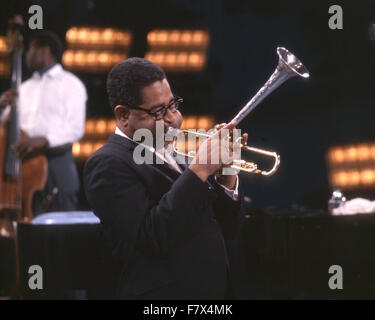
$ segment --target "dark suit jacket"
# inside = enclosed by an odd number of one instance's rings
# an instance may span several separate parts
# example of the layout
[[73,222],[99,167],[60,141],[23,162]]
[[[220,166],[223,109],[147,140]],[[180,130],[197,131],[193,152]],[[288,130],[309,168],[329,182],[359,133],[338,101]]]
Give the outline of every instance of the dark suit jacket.
[[228,259],[224,236],[229,237],[234,234],[239,216],[241,201],[232,201],[215,182],[204,183],[187,167],[181,175],[164,165],[137,165],[133,159],[134,142],[112,133],[107,143],[90,157],[84,168],[84,181],[87,198],[95,214],[100,218],[106,239],[110,245],[113,256],[119,266],[117,297],[132,299],[157,298],[164,299],[219,299],[225,297],[227,287]]

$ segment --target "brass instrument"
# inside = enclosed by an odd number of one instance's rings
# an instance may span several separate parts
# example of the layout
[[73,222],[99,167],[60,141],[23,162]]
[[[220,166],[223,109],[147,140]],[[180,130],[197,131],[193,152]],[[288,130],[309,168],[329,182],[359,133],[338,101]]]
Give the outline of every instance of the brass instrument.
[[[279,59],[278,65],[273,73],[268,80],[256,94],[240,111],[233,119],[238,124],[255,109],[258,104],[262,101],[272,92],[278,87],[289,79],[296,76],[304,78],[309,78],[309,73],[307,69],[298,58],[286,49],[282,47],[278,47],[277,52]],[[241,144],[240,137],[234,142],[240,144],[241,149],[272,157],[274,161],[273,167],[268,171],[259,169],[257,164],[253,162],[247,162],[244,160],[233,160],[229,167],[250,173],[260,174],[266,176],[274,174],[277,170],[280,164],[280,156],[275,152],[265,150]],[[177,140],[176,136],[173,140],[172,147],[175,153],[192,158],[195,156],[195,151],[191,151],[187,153],[179,151],[177,147]],[[178,130],[186,134],[194,135],[197,137],[209,137],[213,134],[204,133],[188,130]]]

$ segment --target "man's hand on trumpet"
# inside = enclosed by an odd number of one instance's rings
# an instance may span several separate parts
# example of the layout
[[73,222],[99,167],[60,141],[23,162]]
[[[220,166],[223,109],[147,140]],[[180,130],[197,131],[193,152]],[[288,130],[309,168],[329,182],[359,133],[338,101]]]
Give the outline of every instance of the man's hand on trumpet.
[[[237,178],[237,174],[231,175],[226,175],[222,174],[222,168],[220,168],[215,174],[216,180],[218,183],[224,186],[229,189],[233,190],[235,187]],[[241,137],[241,141],[242,145],[246,145],[247,143],[248,137],[248,133],[244,133]],[[215,129],[218,131],[225,127],[227,125],[226,123],[222,123],[215,126]],[[231,149],[233,152],[233,141],[231,141],[230,144]]]
[[[216,173],[217,181],[229,189],[234,189],[236,182],[236,175],[224,175],[219,173],[225,164],[229,163],[233,156],[233,140],[225,138],[229,132],[235,129],[236,123],[235,121],[228,124],[224,123],[216,126],[215,128],[217,132],[202,142],[198,149],[195,157],[189,167],[204,183],[210,175]],[[246,143],[248,135],[244,134],[242,137],[242,143]]]

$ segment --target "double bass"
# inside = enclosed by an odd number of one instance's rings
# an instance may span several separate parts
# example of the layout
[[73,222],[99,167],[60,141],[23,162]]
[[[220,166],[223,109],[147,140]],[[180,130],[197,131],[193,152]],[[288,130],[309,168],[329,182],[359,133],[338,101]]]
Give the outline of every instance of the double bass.
[[[36,191],[44,189],[47,179],[48,170],[47,163],[47,158],[41,154],[31,157],[23,159],[19,158],[13,149],[14,144],[28,135],[20,129],[18,110],[18,98],[16,97],[15,105],[11,108],[9,118],[0,125],[0,219],[8,219],[20,222],[31,222],[33,217],[32,208],[32,200]],[[7,42],[11,55],[12,66],[11,73],[11,88],[19,92],[22,79],[22,67],[23,39],[21,31],[21,24],[19,18],[16,18],[11,21],[7,37]],[[1,231],[1,221],[0,223],[0,233]]]
[[[17,231],[17,223],[31,223],[33,217],[32,208],[32,203],[33,197],[36,191],[44,189],[47,179],[48,170],[47,165],[47,158],[42,154],[23,159],[19,158],[13,149],[14,144],[27,136],[20,128],[18,109],[18,98],[16,97],[14,105],[10,109],[9,117],[0,123],[0,239],[1,243],[0,260],[3,269],[7,270],[7,274],[0,274],[2,286],[0,288],[0,296],[11,297],[20,297],[19,276],[19,265]],[[7,37],[8,39],[7,43],[11,56],[12,69],[11,70],[11,88],[19,92],[22,79],[22,65],[23,39],[20,29],[21,27],[14,18],[11,22]]]

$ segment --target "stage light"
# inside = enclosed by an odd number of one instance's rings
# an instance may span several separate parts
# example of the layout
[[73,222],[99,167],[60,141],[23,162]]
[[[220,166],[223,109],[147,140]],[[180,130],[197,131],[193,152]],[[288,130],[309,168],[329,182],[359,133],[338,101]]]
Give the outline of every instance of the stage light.
[[375,143],[360,143],[355,145],[337,146],[328,150],[327,157],[327,163],[330,183],[332,187],[340,187],[346,189],[354,189],[373,188],[375,185]]
[[67,69],[87,72],[92,73],[99,73],[108,72],[114,65],[128,57],[131,43],[132,41],[132,34],[128,31],[119,29],[111,28],[74,27],[71,27],[66,33],[66,40],[68,48],[63,55],[63,63]]
[[99,135],[104,135],[102,134],[106,133],[107,129],[107,122],[104,120],[99,120],[96,125],[96,130]]
[[169,52],[159,51],[153,51],[146,53],[145,58],[157,64],[161,67],[168,72],[194,72],[201,71],[204,67],[206,62],[206,58],[205,53],[201,52],[181,52],[173,51]]
[[370,159],[370,155],[369,148],[367,145],[359,145],[357,149],[357,157],[359,161],[365,161]]
[[184,116],[184,118],[183,122],[181,126],[181,129],[185,130],[186,129],[197,129],[195,130],[203,129],[207,131],[213,128],[215,120],[212,116],[191,116],[187,115],[189,116]]
[[185,119],[183,121],[182,128],[185,129],[197,129],[197,118],[194,116],[188,116],[190,117],[185,117]]
[[208,31],[204,30],[178,30],[153,30],[148,33],[147,38],[148,43],[151,49],[160,49],[171,48],[175,49],[179,47],[182,49],[190,48],[189,49],[193,48],[196,50],[206,50],[209,44],[210,36]]
[[81,146],[80,142],[75,142],[72,147],[72,151],[74,156],[77,157],[79,156],[81,150]]
[[331,184],[334,186],[340,187],[344,189],[355,189],[362,188],[371,187],[375,186],[375,169],[371,168],[367,168],[360,170],[345,170],[334,172],[331,177]]
[[357,144],[359,145],[345,146],[341,147],[337,147],[330,149],[329,154],[329,159],[332,164],[363,162],[375,160],[375,144]]
[[5,36],[0,36],[0,55],[4,55],[8,54],[8,48],[6,38]]
[[369,184],[373,184],[375,181],[375,170],[367,169],[368,170],[363,170],[361,173],[361,182],[366,185]]
[[82,145],[80,149],[81,149],[82,155],[83,156],[86,158],[90,156],[93,152],[92,143],[86,142],[87,143],[82,143]]
[[98,51],[89,51],[68,49],[64,52],[63,57],[63,63],[67,69],[74,70],[80,70],[90,72],[96,72],[107,71],[116,64],[121,61],[127,58],[127,55],[122,53],[113,53],[105,51],[100,52]]
[[208,46],[210,37],[208,32],[204,30],[154,30],[148,33],[147,38],[149,49],[145,56],[145,58],[159,65],[168,72],[181,72],[188,73],[201,71],[205,67],[206,61],[207,48]]
[[7,42],[7,40],[5,36],[0,36],[0,77],[2,78],[6,78],[10,76],[11,65],[10,60]]
[[87,119],[85,126],[85,134],[81,141],[77,142],[73,144],[73,153],[76,158],[80,161],[84,161],[94,152],[104,145],[108,138],[111,132],[114,132],[116,128],[116,122],[114,119],[100,118],[95,119]]
[[101,50],[106,49],[127,49],[130,45],[132,41],[132,35],[130,31],[112,28],[79,27],[71,27],[66,33],[66,41],[69,48],[97,48]]
[[86,121],[85,130],[85,134],[84,138],[91,138],[89,139],[96,138],[94,139],[103,138],[107,138],[111,132],[114,132],[116,128],[116,121],[113,119],[97,118],[99,119],[90,119]]
[[72,149],[74,157],[78,159],[83,161],[90,157],[92,153],[93,153],[104,145],[106,141],[96,141],[92,142],[88,141],[80,141],[82,142],[77,142],[73,144],[73,148]]

